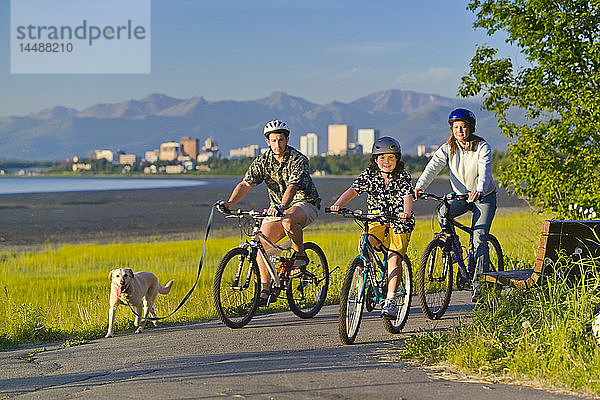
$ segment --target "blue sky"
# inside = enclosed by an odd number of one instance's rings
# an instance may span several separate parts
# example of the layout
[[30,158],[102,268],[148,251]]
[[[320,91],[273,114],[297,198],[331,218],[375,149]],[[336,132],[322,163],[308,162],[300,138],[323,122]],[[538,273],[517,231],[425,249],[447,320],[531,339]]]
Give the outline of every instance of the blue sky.
[[503,36],[488,37],[484,32],[473,28],[474,15],[466,9],[468,1],[458,0],[385,1],[323,0],[290,1],[258,0],[253,1],[153,0],[151,6],[151,74],[10,74],[10,0],[0,0],[0,51],[4,56],[0,58],[0,116],[19,115],[58,105],[82,109],[97,103],[109,103],[141,98],[152,93],[161,93],[178,98],[201,96],[210,101],[259,99],[279,90],[321,104],[335,100],[348,102],[380,90],[401,89],[453,97],[477,45],[485,43],[501,49],[502,54],[519,60],[518,52],[504,44]]

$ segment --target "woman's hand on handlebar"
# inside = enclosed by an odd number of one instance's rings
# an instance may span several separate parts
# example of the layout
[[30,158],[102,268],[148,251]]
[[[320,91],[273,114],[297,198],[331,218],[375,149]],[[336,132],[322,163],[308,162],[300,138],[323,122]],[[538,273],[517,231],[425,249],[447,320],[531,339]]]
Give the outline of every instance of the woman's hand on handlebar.
[[468,202],[472,202],[476,201],[482,197],[482,193],[478,191],[471,191],[473,192],[469,192],[469,195],[467,200]]
[[414,192],[415,200],[419,198],[420,193],[421,193],[424,191],[420,188],[415,188]]

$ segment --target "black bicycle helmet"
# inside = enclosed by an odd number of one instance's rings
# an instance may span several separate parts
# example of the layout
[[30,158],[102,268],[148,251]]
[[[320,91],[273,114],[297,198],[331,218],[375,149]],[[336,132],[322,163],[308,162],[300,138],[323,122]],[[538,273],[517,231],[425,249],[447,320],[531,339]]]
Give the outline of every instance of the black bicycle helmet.
[[470,133],[475,132],[476,120],[475,114],[468,109],[458,108],[451,112],[448,118],[448,122],[451,127],[455,121],[464,121],[469,125],[470,129]]
[[375,141],[372,147],[372,155],[377,156],[375,155],[388,154],[396,154],[399,160],[401,156],[401,150],[400,145],[396,139],[389,137],[381,137]]

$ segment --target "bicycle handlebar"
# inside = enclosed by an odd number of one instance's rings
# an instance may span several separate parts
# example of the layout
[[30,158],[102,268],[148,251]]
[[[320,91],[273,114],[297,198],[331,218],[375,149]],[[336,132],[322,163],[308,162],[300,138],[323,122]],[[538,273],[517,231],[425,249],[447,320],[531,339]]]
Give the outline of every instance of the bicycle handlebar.
[[219,207],[219,202],[214,204],[215,208],[223,214],[230,217],[238,217],[249,216],[253,218],[265,218],[270,216],[264,212],[253,210],[244,210],[240,209],[234,210],[230,210],[223,207]]
[[363,213],[361,209],[353,210],[346,208],[341,208],[337,211],[333,211],[328,207],[325,208],[325,213],[339,214],[341,216],[347,218],[353,218],[361,221],[370,222],[386,222],[392,220],[400,220],[400,218],[390,215],[373,214]]
[[424,199],[428,199],[430,198],[436,200],[440,202],[444,202],[456,199],[461,200],[467,200],[469,196],[468,194],[458,194],[454,192],[448,193],[444,195],[440,196],[432,193],[421,192],[418,197],[422,197]]

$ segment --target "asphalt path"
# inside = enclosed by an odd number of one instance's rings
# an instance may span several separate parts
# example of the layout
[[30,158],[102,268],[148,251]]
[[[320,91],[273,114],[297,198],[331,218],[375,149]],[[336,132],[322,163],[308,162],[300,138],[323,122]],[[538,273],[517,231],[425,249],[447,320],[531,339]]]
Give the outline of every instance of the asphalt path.
[[337,329],[338,306],[327,306],[313,319],[301,320],[290,312],[256,316],[244,329],[231,330],[217,321],[145,329],[144,333],[117,332],[114,338],[94,340],[82,345],[64,348],[57,344],[19,349],[0,353],[0,399],[211,399],[234,398],[265,399],[521,399],[574,399],[579,397],[527,387],[490,382],[456,375],[439,368],[430,368],[402,360],[398,355],[407,337],[423,329],[443,329],[458,323],[459,319],[468,320],[472,309],[467,292],[454,292],[449,310],[443,319],[434,323],[426,319],[418,307],[418,299],[414,298],[410,316],[403,333],[394,336],[386,332],[376,311],[365,314],[356,343],[350,347],[341,345]]

